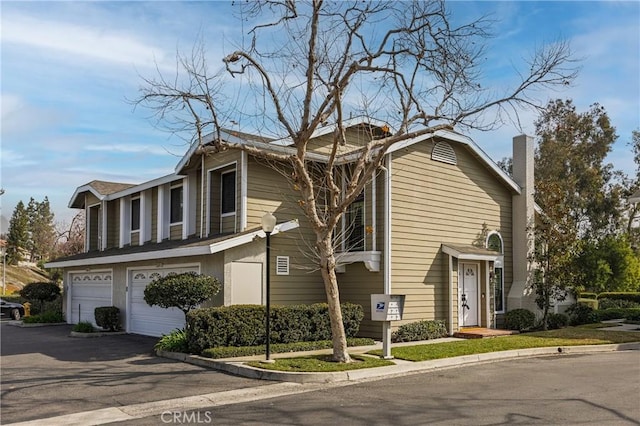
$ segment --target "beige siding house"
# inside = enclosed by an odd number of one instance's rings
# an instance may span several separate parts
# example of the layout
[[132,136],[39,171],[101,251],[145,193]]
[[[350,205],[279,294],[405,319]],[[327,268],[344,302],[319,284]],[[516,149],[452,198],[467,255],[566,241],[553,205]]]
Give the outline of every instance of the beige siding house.
[[[64,270],[65,308],[67,322],[94,321],[94,307],[113,305],[120,308],[123,325],[127,332],[157,336],[184,325],[182,312],[147,306],[143,299],[144,287],[154,279],[172,272],[194,271],[216,277],[224,286],[209,305],[265,304],[266,259],[265,235],[261,228],[261,216],[270,211],[279,220],[271,239],[271,304],[305,304],[325,301],[324,286],[312,256],[315,237],[298,204],[298,195],[287,179],[263,161],[238,148],[204,155],[196,144],[187,151],[172,174],[137,185],[94,181],[76,189],[68,206],[85,210],[87,219],[85,252],[46,264]],[[463,327],[497,327],[508,309],[531,306],[532,300],[528,292],[531,273],[532,225],[535,213],[533,199],[533,141],[524,135],[514,139],[514,179],[505,174],[471,139],[451,131],[440,131],[394,145],[386,156],[385,165],[347,212],[336,235],[338,244],[337,267],[341,301],[361,304],[365,311],[361,335],[381,338],[382,324],[371,320],[370,303],[372,294],[388,293],[406,295],[404,320],[392,323],[393,327],[424,319],[444,319],[451,334]],[[339,147],[342,170],[349,170],[349,153],[389,130],[385,123],[354,118],[346,123],[348,143]],[[282,153],[291,151],[289,140],[272,140],[225,130],[224,139],[237,147],[247,144]],[[334,126],[328,125],[316,131],[310,143],[311,158],[321,164],[330,151]]]

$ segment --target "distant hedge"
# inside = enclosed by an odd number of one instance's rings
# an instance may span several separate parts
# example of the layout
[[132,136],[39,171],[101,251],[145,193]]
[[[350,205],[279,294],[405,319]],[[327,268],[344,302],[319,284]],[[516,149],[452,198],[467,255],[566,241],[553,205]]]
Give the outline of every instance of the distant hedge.
[[598,299],[611,299],[626,300],[635,302],[640,303],[640,292],[604,292],[598,294]]
[[[194,309],[187,314],[187,340],[190,353],[200,353],[206,349],[227,346],[252,346],[263,345],[266,339],[265,324],[266,307],[261,305],[234,305],[230,306]],[[271,333],[270,340],[273,344],[326,340],[331,339],[330,322],[327,303],[321,304],[282,306],[271,306]],[[347,337],[356,337],[364,314],[362,306],[349,303],[341,304],[344,326]]]

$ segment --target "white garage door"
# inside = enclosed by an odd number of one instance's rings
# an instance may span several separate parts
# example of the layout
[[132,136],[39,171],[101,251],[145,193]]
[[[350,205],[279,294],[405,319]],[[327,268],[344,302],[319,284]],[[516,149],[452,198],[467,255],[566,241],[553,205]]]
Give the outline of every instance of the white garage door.
[[91,321],[95,326],[95,320],[94,311],[96,307],[112,306],[112,272],[87,272],[85,273],[74,273],[70,274],[70,305],[68,322],[75,324],[81,321]]
[[191,267],[167,268],[157,268],[141,270],[134,270],[129,272],[129,283],[128,287],[129,293],[129,301],[128,332],[138,334],[153,336],[159,336],[170,333],[172,330],[184,328],[185,324],[185,320],[184,313],[176,308],[171,308],[167,309],[156,306],[151,307],[144,300],[144,290],[149,283],[158,278],[163,277],[170,273],[199,272],[199,268],[196,265]]

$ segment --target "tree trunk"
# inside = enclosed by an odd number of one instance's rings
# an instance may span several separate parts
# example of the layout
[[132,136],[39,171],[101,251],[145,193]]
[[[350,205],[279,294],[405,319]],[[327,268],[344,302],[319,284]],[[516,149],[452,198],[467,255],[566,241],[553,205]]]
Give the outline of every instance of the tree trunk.
[[333,361],[338,362],[347,363],[351,361],[347,348],[346,335],[343,322],[340,304],[338,284],[335,269],[336,264],[335,259],[331,236],[326,236],[317,242],[317,246],[319,250],[321,271],[325,287],[328,305],[332,335],[333,351]]

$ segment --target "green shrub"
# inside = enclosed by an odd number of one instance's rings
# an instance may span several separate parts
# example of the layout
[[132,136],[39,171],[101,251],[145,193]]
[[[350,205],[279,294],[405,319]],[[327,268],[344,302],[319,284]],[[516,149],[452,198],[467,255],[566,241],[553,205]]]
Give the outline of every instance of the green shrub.
[[188,353],[187,336],[185,329],[175,329],[168,334],[161,337],[155,346],[156,349],[173,352],[177,352]]
[[112,306],[105,307],[99,307],[95,308],[94,313],[96,324],[105,330],[113,331],[117,331],[120,327],[120,319],[119,308]]
[[578,298],[576,303],[588,306],[592,309],[594,310],[599,308],[598,307],[599,301],[596,299],[588,299]]
[[567,326],[569,322],[569,319],[567,315],[560,313],[550,313],[547,317],[547,328],[552,330],[555,329],[559,329]]
[[[227,347],[219,347],[206,349],[202,352],[202,356],[215,359],[226,358],[261,355],[265,353],[265,345],[259,346]],[[309,351],[333,348],[331,340],[321,340],[323,341],[306,342],[286,343],[274,344],[270,346],[271,353],[281,353]],[[349,347],[358,346],[367,346],[375,344],[374,339],[362,338],[348,338],[347,343]]]
[[618,299],[604,298],[598,300],[598,309],[600,310],[604,309],[619,308],[640,308],[640,303],[631,300],[625,299]]
[[23,323],[31,324],[38,323],[61,323],[65,322],[64,316],[61,311],[50,311],[40,314],[34,315],[27,317],[23,317]]
[[19,294],[33,305],[37,301],[39,308],[39,313],[45,312],[44,306],[44,302],[56,300],[61,292],[60,288],[56,283],[50,282],[34,282],[28,284],[20,290]]
[[598,295],[596,293],[584,292],[580,292],[578,296],[578,298],[587,299],[598,299]]
[[640,292],[604,292],[598,294],[598,299],[611,299],[626,300],[638,303],[640,303]]
[[215,278],[210,276],[197,274],[193,272],[188,272],[179,274],[169,274],[153,281],[146,286],[144,292],[144,301],[151,306],[157,305],[163,308],[168,308],[175,307],[186,313],[218,293],[221,287],[219,281]]
[[392,333],[392,342],[403,342],[427,340],[449,336],[445,324],[444,320],[425,320],[402,325],[396,331]]
[[640,308],[609,308],[611,309],[606,309],[595,311],[594,314],[597,321],[603,321],[615,319],[622,319],[635,320],[640,319]]
[[92,333],[95,331],[92,323],[88,321],[81,321],[73,326],[72,331],[76,332],[85,333]]
[[513,309],[515,310],[508,311],[505,315],[505,324],[507,329],[512,330],[516,330],[521,331],[526,330],[533,327],[535,323],[535,314],[527,309]]
[[[219,307],[196,309],[187,314],[187,335],[190,352],[199,353],[205,349],[226,346],[255,346],[262,345],[266,342],[265,329],[266,307],[261,305],[234,305]],[[310,341],[327,340],[331,338],[330,322],[327,304],[277,306],[271,307],[271,343],[291,343],[299,341]],[[346,303],[342,307],[343,322],[347,337],[356,337],[360,324],[364,316],[362,306]]]
[[578,325],[594,323],[598,322],[598,319],[593,308],[587,305],[579,303],[577,303],[567,308],[567,314],[569,317],[569,325],[575,326]]

